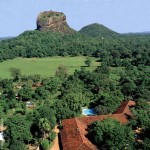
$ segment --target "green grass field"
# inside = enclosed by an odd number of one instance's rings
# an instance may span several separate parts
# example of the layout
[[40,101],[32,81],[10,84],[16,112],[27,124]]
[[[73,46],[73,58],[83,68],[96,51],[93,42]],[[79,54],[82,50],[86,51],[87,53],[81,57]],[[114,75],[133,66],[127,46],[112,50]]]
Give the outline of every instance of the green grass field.
[[[58,66],[63,65],[67,67],[68,69],[68,73],[71,74],[77,69],[79,70],[81,66],[85,66],[84,62],[86,58],[87,57],[79,56],[77,57],[56,57],[38,58],[17,58],[12,60],[8,60],[0,63],[0,77],[3,78],[11,78],[10,74],[9,69],[13,67],[14,68],[20,68],[23,75],[29,75],[38,74],[42,76],[43,77],[54,76]],[[92,62],[90,67],[84,67],[88,70],[92,70],[96,68],[96,66],[100,65],[96,58],[91,58]]]

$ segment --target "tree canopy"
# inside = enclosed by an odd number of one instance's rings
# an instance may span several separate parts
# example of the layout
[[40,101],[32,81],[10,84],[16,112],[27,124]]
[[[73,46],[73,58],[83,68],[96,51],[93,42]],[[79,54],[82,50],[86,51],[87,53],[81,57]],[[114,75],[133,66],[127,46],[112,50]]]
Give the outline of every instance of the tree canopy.
[[103,150],[106,149],[111,150],[116,149],[120,150],[125,149],[129,149],[129,150],[133,149],[134,135],[132,129],[130,127],[123,125],[121,125],[118,121],[114,120],[108,118],[103,121],[95,122],[89,126],[89,138],[90,136],[93,140],[93,142],[95,142],[99,148]]

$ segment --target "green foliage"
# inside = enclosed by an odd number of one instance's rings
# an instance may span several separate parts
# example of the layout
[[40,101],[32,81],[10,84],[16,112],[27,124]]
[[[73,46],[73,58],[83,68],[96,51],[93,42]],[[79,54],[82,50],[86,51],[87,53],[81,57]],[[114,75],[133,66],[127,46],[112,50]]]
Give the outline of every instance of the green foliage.
[[[0,63],[0,71],[1,69],[0,76],[2,78],[8,78],[8,79],[12,78],[10,75],[9,68],[12,67],[14,68],[15,67],[20,69],[22,74],[21,77],[21,81],[25,82],[25,81],[29,80],[29,79],[34,81],[35,83],[36,81],[40,82],[39,76],[40,74],[41,78],[52,77],[54,77],[57,69],[61,64],[67,67],[68,72],[67,72],[69,75],[75,73],[73,72],[77,69],[80,70],[80,67],[84,65],[85,58],[84,56],[70,57],[60,57],[54,56],[56,57],[37,58],[18,58],[11,60],[5,61],[2,63]],[[99,64],[100,63],[96,61],[99,59],[92,57],[91,56],[92,64],[89,68],[85,68],[89,70],[94,70]]]
[[57,100],[55,105],[56,111],[57,112],[56,115],[58,121],[60,121],[60,120],[72,117],[77,116],[77,114],[71,110],[70,110],[69,106],[66,105],[68,104],[63,102],[65,101]]
[[48,104],[44,104],[44,105],[40,107],[36,110],[34,111],[35,117],[35,121],[36,125],[38,122],[37,121],[41,119],[42,118],[43,118],[47,119],[50,123],[50,126],[52,130],[54,128],[56,124],[55,111],[55,110],[51,108],[51,106],[46,105]]
[[11,145],[10,144],[10,149],[13,150],[26,150],[27,148],[27,146],[21,141],[13,141]]
[[144,149],[142,150],[146,150],[150,149],[150,136],[149,138],[145,138],[143,142],[144,143],[142,148]]
[[48,149],[50,145],[48,140],[46,139],[41,142],[41,146],[43,150],[48,150]]
[[125,73],[121,74],[120,82],[122,90],[122,93],[129,99],[142,99],[149,100],[149,96],[150,92],[149,91],[150,75],[150,71],[149,67],[144,66],[140,66],[136,67],[134,66],[129,67],[131,68],[126,68]]
[[89,130],[89,136],[92,137],[94,143],[95,142],[99,148],[103,150],[105,149],[112,150],[117,149],[119,150],[126,149],[126,148],[130,150],[133,148],[134,136],[133,132],[131,128],[125,125],[121,125],[118,121],[110,119],[106,119],[103,121],[96,122],[90,125]]
[[14,81],[20,81],[21,73],[20,69],[16,68],[10,68],[9,70],[11,74],[12,78],[13,76]]
[[[150,35],[144,35],[128,36],[122,35],[118,36],[118,34],[113,32],[106,28],[100,25],[95,24],[88,27],[84,27],[85,31],[86,32],[93,36],[87,36],[86,34],[76,33],[64,35],[59,33],[47,32],[41,32],[36,30],[34,31],[27,31],[17,37],[13,39],[7,40],[0,42],[0,61],[5,61],[3,60],[19,57],[35,57],[60,56],[68,55],[73,56],[84,55],[88,56],[92,55],[101,59],[101,61],[105,62],[109,65],[114,66],[126,66],[131,64],[137,66],[142,64],[148,66],[150,63],[149,54],[149,50],[150,46],[149,43]],[[98,39],[94,37],[101,37]],[[37,42],[31,42],[35,40]],[[83,29],[81,30],[84,33]]]
[[55,139],[56,135],[56,133],[52,131],[49,136],[49,140],[52,141]]
[[38,89],[37,87],[33,96],[36,100],[44,100],[48,99],[49,93],[50,92],[43,87],[38,87]]
[[40,19],[45,18],[56,17],[65,15],[61,12],[55,12],[49,11],[51,12],[45,12],[41,13],[39,17]]
[[[96,43],[92,38],[84,36],[84,35],[77,33],[72,34],[68,35],[63,35],[59,33],[49,32],[41,32],[36,30],[34,31],[27,31],[22,34],[16,38],[9,40],[1,42],[0,45],[1,56],[0,59],[1,61],[5,60],[9,58],[22,57],[41,57],[54,56],[56,55],[63,56],[65,52],[66,54],[75,56],[85,54],[91,54],[91,49],[95,49]],[[86,50],[83,49],[83,47],[86,47]],[[32,42],[35,41],[36,39],[36,42]]]
[[57,70],[56,69],[56,73],[55,76],[61,78],[59,79],[63,79],[66,78],[68,74],[68,70],[66,66],[60,65],[62,66],[59,66]]
[[[49,146],[49,142],[46,138],[52,141],[55,136],[52,130],[56,124],[56,120],[60,121],[67,118],[79,116],[81,115],[81,107],[85,106],[92,107],[100,114],[104,114],[113,113],[121,103],[123,99],[133,99],[137,101],[137,105],[133,113],[135,118],[130,122],[134,130],[137,126],[143,129],[139,137],[142,139],[143,143],[138,145],[136,142],[133,148],[134,140],[132,129],[127,126],[121,125],[119,122],[109,119],[99,122],[93,123],[90,127],[90,134],[96,144],[102,149],[132,149],[136,148],[145,149],[149,149],[149,139],[150,125],[149,120],[150,116],[149,107],[144,103],[149,100],[150,90],[150,67],[149,69],[150,61],[149,54],[150,44],[149,45],[150,37],[146,35],[138,36],[122,36],[115,33],[102,26],[97,25],[92,25],[81,30],[85,34],[77,33],[65,35],[57,33],[33,31],[28,31],[13,39],[0,42],[0,61],[2,61],[18,57],[36,57],[59,56],[79,56],[77,55],[93,56],[98,58],[100,66],[91,72],[86,70],[87,68],[81,69],[81,71],[77,70],[73,74],[69,76],[76,69],[84,65],[85,57],[54,57],[42,59],[18,59],[14,59],[14,64],[5,66],[5,62],[2,63],[3,67],[2,71],[12,67],[11,73],[14,80],[0,79],[0,109],[1,117],[4,116],[8,117],[6,124],[8,129],[6,131],[6,141],[9,149],[15,149],[15,145],[17,145],[18,149],[25,149],[25,145],[31,142],[33,137],[35,143],[44,140],[41,144],[43,149],[47,149]],[[21,75],[20,71],[11,65],[15,65],[18,69],[20,67],[16,66],[22,62],[21,68],[24,66],[28,66],[30,70],[27,70],[30,74],[30,76]],[[35,100],[36,106],[33,110],[28,110],[23,102],[28,100]],[[89,67],[93,58],[88,57],[86,62]],[[20,84],[17,81],[21,81],[21,89],[17,89],[14,85]],[[52,78],[43,78],[46,76],[54,76],[56,70],[56,76]],[[38,74],[36,73],[42,74],[43,79],[38,75],[33,76],[32,74]],[[42,87],[35,87],[36,83],[40,83]],[[111,75],[116,75],[118,78],[112,78]],[[41,61],[46,67],[44,71],[43,68],[44,68]],[[66,67],[59,65],[63,63]],[[35,66],[39,66],[34,71]],[[23,68],[21,72],[25,73]],[[93,65],[89,68],[92,70]],[[50,65],[49,61],[53,61]],[[3,73],[5,78],[7,76]]]
[[21,115],[16,115],[9,117],[5,123],[6,127],[7,125],[7,129],[4,133],[5,137],[5,139],[9,145],[11,149],[14,149],[15,143],[18,143],[18,147],[23,147],[21,148],[25,147],[25,143],[26,145],[30,140],[31,142],[32,136],[32,135],[30,131],[31,124],[32,123],[28,121],[25,116]]
[[[100,104],[97,106],[104,108],[106,110],[108,111],[106,112],[112,113],[116,110],[121,103],[123,99],[123,97],[122,93],[118,90],[119,91],[111,92],[102,92],[98,95],[97,104]],[[106,107],[103,107],[104,106]]]
[[0,79],[0,87],[1,93],[6,94],[8,94],[9,91],[12,91],[13,87],[13,80],[9,79]]
[[24,85],[26,86],[24,86],[19,90],[18,94],[19,98],[23,101],[26,101],[31,99],[33,94],[33,90],[28,86]]
[[139,130],[141,131],[136,133],[137,139],[141,140],[143,142],[138,142],[138,140],[137,140],[135,145],[135,149],[141,149],[146,150],[150,148],[150,143],[149,145],[150,139],[150,111],[149,102],[148,104],[145,100],[141,99],[143,100],[138,100],[135,107],[133,109],[132,107],[132,112],[134,116],[130,121],[130,123],[132,126],[133,130],[141,129]]
[[88,57],[87,57],[84,63],[89,67],[90,67],[91,63],[91,59]]
[[106,106],[100,105],[99,105],[95,107],[94,111],[98,114],[100,115],[109,114],[111,110]]
[[115,37],[119,36],[119,34],[115,32],[100,24],[94,23],[96,24],[91,24],[82,28],[79,32],[86,35],[98,38],[109,37]]
[[39,121],[39,126],[38,124],[40,131],[41,129],[41,131],[43,135],[42,137],[45,139],[46,137],[46,133],[49,133],[51,129],[50,122],[45,118],[40,118]]

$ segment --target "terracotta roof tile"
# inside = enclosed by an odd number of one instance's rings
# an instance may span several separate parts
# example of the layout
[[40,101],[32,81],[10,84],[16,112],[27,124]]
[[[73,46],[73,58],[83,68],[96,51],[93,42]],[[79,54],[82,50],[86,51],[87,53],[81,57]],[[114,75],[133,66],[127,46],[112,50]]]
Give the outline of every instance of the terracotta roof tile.
[[122,102],[121,106],[117,108],[117,110],[112,114],[121,114],[122,113],[127,115],[132,116],[132,114],[130,110],[130,106],[131,107],[135,106],[135,102],[130,100],[131,101],[126,101]]

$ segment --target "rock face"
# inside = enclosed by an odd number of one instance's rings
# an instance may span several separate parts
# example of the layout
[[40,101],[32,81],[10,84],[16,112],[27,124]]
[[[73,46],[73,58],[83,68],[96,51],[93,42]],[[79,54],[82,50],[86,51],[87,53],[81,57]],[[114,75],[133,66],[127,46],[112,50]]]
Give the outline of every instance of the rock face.
[[59,12],[50,11],[47,11],[43,12],[38,15],[37,22],[37,30],[44,31],[50,31],[57,32],[66,33],[70,33],[74,32],[74,30],[70,28],[68,24],[67,25],[66,16],[63,14],[65,13]]

